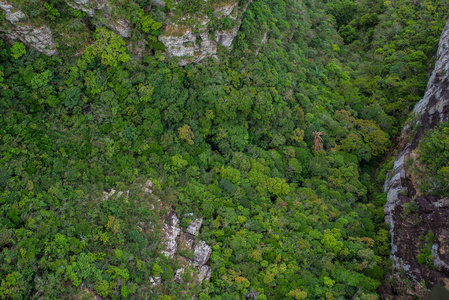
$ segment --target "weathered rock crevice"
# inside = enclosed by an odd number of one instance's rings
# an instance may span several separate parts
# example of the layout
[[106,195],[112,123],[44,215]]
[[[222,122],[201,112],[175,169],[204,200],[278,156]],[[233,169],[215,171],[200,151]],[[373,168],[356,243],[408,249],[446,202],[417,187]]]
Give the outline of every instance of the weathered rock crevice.
[[[417,190],[415,179],[407,167],[407,162],[417,157],[417,148],[425,132],[436,127],[441,122],[449,120],[449,21],[443,30],[440,40],[435,67],[429,80],[426,92],[423,98],[414,108],[412,121],[405,125],[402,134],[400,143],[403,147],[394,164],[393,170],[389,172],[384,188],[387,193],[387,202],[384,208],[386,223],[390,226],[391,242],[391,257],[393,264],[392,282],[396,282],[389,293],[400,295],[405,299],[414,299],[414,297],[425,297],[431,287],[436,284],[447,285],[449,274],[449,222],[449,199],[420,194]],[[431,249],[431,263],[423,263],[423,254],[426,247]],[[429,241],[425,241],[425,237],[433,237],[432,245],[428,245]]]

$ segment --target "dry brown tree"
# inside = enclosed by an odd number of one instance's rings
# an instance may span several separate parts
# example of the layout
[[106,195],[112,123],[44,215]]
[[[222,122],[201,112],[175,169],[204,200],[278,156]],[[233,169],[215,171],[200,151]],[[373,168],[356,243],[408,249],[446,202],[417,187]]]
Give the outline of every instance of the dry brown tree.
[[318,152],[322,150],[323,148],[323,141],[321,137],[324,133],[325,132],[319,131],[321,132],[316,131],[314,133],[313,131],[314,137],[314,150]]

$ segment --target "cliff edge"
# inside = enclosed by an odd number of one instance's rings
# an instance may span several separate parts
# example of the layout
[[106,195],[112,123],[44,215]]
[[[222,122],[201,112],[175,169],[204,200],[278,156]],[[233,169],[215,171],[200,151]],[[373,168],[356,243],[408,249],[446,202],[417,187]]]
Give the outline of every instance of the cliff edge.
[[391,257],[393,265],[393,270],[390,280],[391,284],[386,293],[390,295],[395,299],[416,299],[413,297],[424,297],[435,283],[449,288],[449,222],[449,198],[421,194],[418,189],[416,181],[410,169],[418,156],[418,146],[425,132],[434,129],[439,123],[449,120],[449,21],[443,31],[440,39],[435,67],[429,80],[426,92],[422,100],[416,105],[412,114],[412,120],[405,125],[400,140],[401,151],[394,164],[393,170],[389,172],[384,188],[387,193],[387,202],[384,208],[386,223],[390,225],[391,243]]

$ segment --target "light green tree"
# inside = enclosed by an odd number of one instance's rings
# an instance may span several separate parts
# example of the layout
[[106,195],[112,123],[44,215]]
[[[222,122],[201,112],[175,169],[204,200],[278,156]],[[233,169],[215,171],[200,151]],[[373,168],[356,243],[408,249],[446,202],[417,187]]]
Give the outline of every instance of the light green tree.
[[128,61],[130,57],[127,53],[124,40],[111,31],[102,27],[96,28],[95,37],[95,42],[91,45],[86,48],[83,58],[88,62],[90,62],[96,57],[100,57],[101,63],[107,66],[117,66],[119,62],[124,62]]

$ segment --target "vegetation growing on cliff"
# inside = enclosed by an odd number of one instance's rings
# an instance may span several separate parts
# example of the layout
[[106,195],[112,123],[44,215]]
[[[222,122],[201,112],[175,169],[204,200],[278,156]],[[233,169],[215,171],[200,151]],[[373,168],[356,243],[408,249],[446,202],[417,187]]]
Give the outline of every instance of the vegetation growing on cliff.
[[[124,40],[94,20],[96,40],[78,57],[69,49],[54,57],[47,57],[19,44],[0,44],[0,298],[74,298],[93,291],[108,298],[179,299],[197,295],[201,299],[299,299],[374,298],[388,268],[389,238],[383,220],[384,196],[372,176],[411,106],[422,96],[440,33],[447,18],[448,7],[444,1],[425,1],[417,4],[412,1],[282,1],[256,0],[249,6],[231,52],[221,49],[219,63],[214,58],[203,63],[180,67],[156,53],[139,60],[127,51]],[[148,178],[160,184],[155,193],[167,206],[173,206],[186,225],[193,215],[205,218],[201,237],[214,249],[211,258],[212,280],[185,291],[185,286],[172,280],[178,264],[161,254],[160,216],[164,213],[152,209],[157,199],[141,193],[140,185]],[[64,24],[69,17],[88,18],[60,1],[48,1],[47,5],[27,11],[28,15],[36,14],[53,25]],[[137,0],[121,7],[128,18],[145,32],[156,37],[162,8],[152,10],[153,21],[147,21],[140,13],[151,3]],[[102,191],[111,189],[130,190],[130,196],[102,199]],[[149,277],[162,277],[162,284],[154,287]],[[140,223],[155,225],[153,230],[139,230]],[[78,34],[84,34],[86,28],[80,25]]]
[[440,124],[437,128],[427,133],[420,142],[418,150],[418,163],[413,170],[419,181],[420,187],[420,191],[423,193],[429,193],[438,196],[443,196],[448,194],[449,190],[448,180],[449,176],[449,122],[445,122]]

